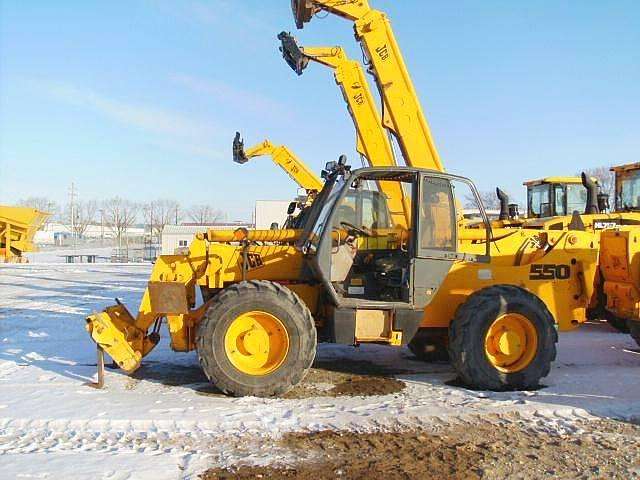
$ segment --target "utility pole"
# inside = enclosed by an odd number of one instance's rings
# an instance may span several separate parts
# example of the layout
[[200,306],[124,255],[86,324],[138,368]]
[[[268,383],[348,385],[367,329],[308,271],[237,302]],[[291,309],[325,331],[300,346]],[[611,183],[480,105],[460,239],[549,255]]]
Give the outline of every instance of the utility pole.
[[74,253],[74,255],[77,247],[76,229],[75,225],[76,213],[75,198],[76,200],[77,194],[74,182],[72,181],[70,189],[70,217],[71,217],[70,221]]
[[101,229],[101,241],[100,246],[103,247],[104,245],[104,209],[100,209],[100,215],[101,221],[100,219]]
[[150,204],[150,238],[152,245],[153,243],[154,228],[153,215],[153,200]]

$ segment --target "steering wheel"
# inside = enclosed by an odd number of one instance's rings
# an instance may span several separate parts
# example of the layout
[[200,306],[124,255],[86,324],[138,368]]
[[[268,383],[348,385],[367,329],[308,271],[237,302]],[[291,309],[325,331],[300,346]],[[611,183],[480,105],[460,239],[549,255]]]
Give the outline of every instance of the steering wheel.
[[350,223],[345,221],[341,221],[340,224],[341,225],[348,228],[350,232],[349,233],[353,232],[361,235],[367,237],[371,237],[371,232],[365,227],[360,228]]

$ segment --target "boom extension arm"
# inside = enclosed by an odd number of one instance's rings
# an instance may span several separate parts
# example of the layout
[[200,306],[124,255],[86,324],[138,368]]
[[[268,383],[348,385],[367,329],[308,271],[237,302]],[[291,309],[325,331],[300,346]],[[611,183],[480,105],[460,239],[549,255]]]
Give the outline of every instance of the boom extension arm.
[[[346,103],[357,134],[357,150],[368,162],[369,166],[395,167],[396,163],[390,141],[382,124],[380,115],[363,70],[359,62],[348,58],[342,47],[300,47],[294,37],[283,31],[278,36],[281,42],[280,49],[286,62],[298,75],[302,74],[311,61],[331,68],[334,72],[334,77]],[[405,200],[402,190],[397,182],[380,182],[380,187],[389,199],[388,203],[394,223],[405,225],[410,216],[410,206]]]
[[322,189],[323,183],[321,179],[300,159],[288,148],[284,145],[276,146],[272,144],[268,139],[245,150],[243,141],[239,132],[236,132],[233,143],[233,159],[235,163],[243,164],[247,162],[252,158],[260,156],[270,156],[275,164],[281,167],[300,187],[305,189],[307,193],[318,192]]
[[355,37],[361,44],[370,62],[370,70],[374,77],[382,96],[385,107],[384,125],[392,131],[396,137],[407,165],[417,167],[445,171],[442,164],[416,92],[388,18],[384,13],[370,8],[368,0],[292,0],[292,8],[297,27],[302,28],[317,12],[324,11],[354,22]]

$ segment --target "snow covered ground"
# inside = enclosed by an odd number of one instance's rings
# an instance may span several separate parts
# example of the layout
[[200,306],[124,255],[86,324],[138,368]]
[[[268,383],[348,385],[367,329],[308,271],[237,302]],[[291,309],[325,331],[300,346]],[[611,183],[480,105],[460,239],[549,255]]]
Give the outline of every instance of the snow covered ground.
[[640,419],[640,354],[629,336],[615,333],[605,325],[591,325],[560,336],[559,357],[543,388],[534,392],[504,393],[477,392],[449,385],[454,376],[448,364],[427,365],[413,360],[408,350],[365,345],[359,348],[331,345],[320,346],[319,357],[323,362],[365,361],[399,373],[395,376],[408,385],[403,391],[383,396],[289,399],[228,398],[208,392],[194,354],[173,354],[165,341],[145,360],[145,365],[134,378],[108,369],[105,390],[96,390],[84,385],[95,377],[95,347],[84,329],[84,316],[121,298],[135,312],[151,269],[150,265],[72,264],[35,264],[0,267],[0,462],[2,478],[25,478],[162,479],[191,478],[214,464],[230,464],[243,459],[260,464],[273,461],[274,452],[263,447],[259,439],[297,430],[346,429],[365,431],[415,425],[443,425],[481,416],[491,418],[514,414],[529,418],[541,428],[567,429],[576,418],[593,415],[630,419]]
[[54,247],[42,248],[36,252],[30,252],[25,255],[31,263],[46,264],[53,264],[66,263],[66,255],[95,255],[97,263],[104,263],[108,262],[115,247],[85,246],[78,246],[77,248],[69,247]]

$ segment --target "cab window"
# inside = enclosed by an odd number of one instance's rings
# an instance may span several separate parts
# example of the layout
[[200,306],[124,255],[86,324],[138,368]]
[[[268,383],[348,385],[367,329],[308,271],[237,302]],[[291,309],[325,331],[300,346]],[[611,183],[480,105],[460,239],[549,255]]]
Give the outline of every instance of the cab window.
[[422,195],[420,209],[421,230],[420,249],[444,250],[455,251],[455,211],[450,181],[436,177],[425,177],[422,184]]
[[620,174],[621,179],[618,180],[617,207],[618,209],[623,210],[638,209],[640,206],[640,171],[633,171],[631,172],[625,172]]
[[582,214],[586,208],[587,194],[587,190],[583,185],[579,184],[568,184],[567,187],[567,214],[572,214],[575,210]]
[[567,214],[565,207],[565,193],[563,185],[554,185],[555,199],[555,215],[563,216]]
[[531,217],[547,217],[551,216],[551,210],[549,186],[548,184],[538,185],[528,187],[528,215]]

